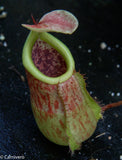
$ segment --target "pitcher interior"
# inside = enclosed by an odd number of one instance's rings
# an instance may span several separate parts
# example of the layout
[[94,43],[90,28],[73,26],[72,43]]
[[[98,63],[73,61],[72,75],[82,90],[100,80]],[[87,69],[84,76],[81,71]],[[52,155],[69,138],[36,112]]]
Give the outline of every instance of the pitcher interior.
[[41,40],[42,39],[37,39],[32,49],[32,58],[33,62],[38,69],[44,74],[47,76],[52,77],[56,77],[60,76],[65,73],[67,69],[65,60],[64,59],[61,54],[59,54],[57,50],[53,48],[47,43]]

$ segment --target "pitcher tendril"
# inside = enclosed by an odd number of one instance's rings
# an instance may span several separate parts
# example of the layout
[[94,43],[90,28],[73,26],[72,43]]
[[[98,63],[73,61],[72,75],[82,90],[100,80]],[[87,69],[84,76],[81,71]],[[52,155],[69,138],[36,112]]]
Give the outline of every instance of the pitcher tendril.
[[118,106],[122,105],[122,101],[118,101],[120,102],[111,103],[106,105],[102,107],[102,111],[106,111],[106,110],[114,107],[118,107]]

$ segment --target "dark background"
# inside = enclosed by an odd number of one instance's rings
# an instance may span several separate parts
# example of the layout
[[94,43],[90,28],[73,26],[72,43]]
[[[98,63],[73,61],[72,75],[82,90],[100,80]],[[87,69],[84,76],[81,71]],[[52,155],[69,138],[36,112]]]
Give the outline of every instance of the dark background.
[[[23,82],[19,75],[23,75],[25,78],[25,73],[21,58],[22,54],[22,50],[24,43],[29,31],[22,27],[21,26],[22,23],[32,23],[31,14],[38,20],[46,13],[55,9],[64,9],[73,13],[79,19],[79,27],[73,35],[53,34],[67,45],[72,53],[76,63],[76,70],[84,74],[86,78],[87,88],[93,97],[97,97],[97,101],[101,102],[101,105],[122,100],[122,43],[122,5],[121,0],[108,0],[104,1],[100,0],[56,0],[0,0],[0,6],[4,6],[7,13],[7,17],[3,19],[0,19],[0,34],[3,33],[5,37],[4,41],[0,40],[0,155],[14,155],[18,156],[24,155],[26,160],[88,160],[92,159],[105,160],[120,160],[122,153],[122,124],[121,126],[122,118],[122,106],[116,108],[110,109],[104,113],[103,119],[99,121],[97,128],[93,136],[82,144],[81,151],[76,151],[72,157],[68,147],[61,147],[50,142],[42,135],[38,129],[33,116],[30,105],[29,93],[27,81]],[[100,47],[100,42],[104,42],[107,44],[107,48],[103,51]],[[103,132],[105,135],[95,138],[98,135],[102,134]],[[7,42],[7,46],[3,45]],[[13,65],[15,69],[12,69]]]

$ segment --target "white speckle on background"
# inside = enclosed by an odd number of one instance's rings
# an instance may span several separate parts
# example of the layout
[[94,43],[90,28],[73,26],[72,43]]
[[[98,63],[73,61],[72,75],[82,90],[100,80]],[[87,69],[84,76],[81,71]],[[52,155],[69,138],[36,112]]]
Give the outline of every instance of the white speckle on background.
[[108,124],[108,128],[110,128],[112,126]]
[[5,40],[5,36],[2,34],[0,34],[0,39],[1,41]]
[[92,143],[94,140],[95,139],[91,139]]
[[93,92],[91,91],[88,93],[93,94]]
[[110,136],[108,136],[108,139],[111,140],[113,138]]
[[114,96],[116,94],[113,92],[112,91],[111,96]]
[[106,73],[105,77],[108,78],[109,77]]
[[28,95],[28,92],[25,91],[25,95]]
[[5,12],[2,12],[3,17],[4,16],[7,16],[7,12],[3,11]]
[[12,61],[10,60],[12,59],[8,58],[8,62]]
[[82,49],[82,45],[79,45],[78,48],[81,49]]
[[88,53],[91,53],[91,49],[88,49]]
[[120,155],[120,160],[122,160],[122,155]]
[[120,68],[120,64],[117,64],[116,67],[119,68]]
[[92,66],[92,62],[88,62],[90,63],[87,65]]
[[111,47],[109,45],[107,49],[109,51],[111,51]]
[[107,48],[107,44],[105,42],[101,42],[100,44],[100,48],[103,50]]
[[4,43],[3,41],[3,46],[6,47],[8,46],[6,40]]
[[116,113],[113,114],[117,119],[118,115],[117,113]]
[[31,140],[36,141],[36,139],[34,138]]
[[24,155],[26,155],[26,152],[24,152]]
[[81,155],[81,152],[78,152],[79,155]]
[[120,96],[120,92],[116,92],[118,93],[115,95]]
[[3,11],[4,10],[4,6],[0,6],[0,11]]
[[119,44],[116,44],[115,47],[118,48],[119,48]]
[[8,48],[7,51],[9,53],[12,51]]
[[6,18],[7,16],[7,12],[3,11],[0,15],[0,18]]

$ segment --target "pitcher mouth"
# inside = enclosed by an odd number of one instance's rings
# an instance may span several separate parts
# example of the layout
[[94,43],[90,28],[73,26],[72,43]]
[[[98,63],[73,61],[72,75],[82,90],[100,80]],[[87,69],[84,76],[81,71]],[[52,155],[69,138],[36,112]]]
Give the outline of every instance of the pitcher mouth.
[[47,43],[43,41],[39,38],[38,38],[35,43],[32,49],[32,58],[33,62],[35,65],[40,71],[41,72],[47,76],[52,77],[57,77],[63,75],[67,70],[66,63],[64,59],[60,53],[58,53],[56,49],[55,49]]
[[[68,48],[60,41],[56,38],[50,34],[45,32],[39,33],[31,31],[26,41],[23,49],[23,53],[22,58],[23,64],[27,71],[33,76],[37,79],[45,83],[52,84],[56,84],[61,83],[69,79],[72,75],[75,68],[75,65],[74,60]],[[46,72],[42,71],[41,70],[38,66],[35,60],[34,59],[33,53],[34,51],[34,47],[35,43],[39,40],[40,40],[43,42],[45,42],[51,46],[60,56],[60,60],[62,56],[62,61],[63,65],[61,66],[60,64],[60,67],[65,67],[61,69],[60,73],[59,73],[55,75],[47,74]],[[51,71],[49,69],[49,71],[48,73]],[[37,56],[36,58],[38,58]]]

